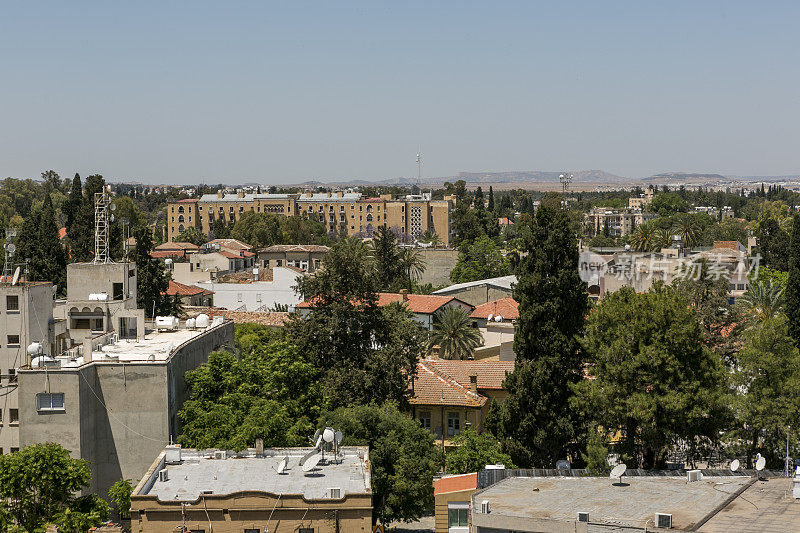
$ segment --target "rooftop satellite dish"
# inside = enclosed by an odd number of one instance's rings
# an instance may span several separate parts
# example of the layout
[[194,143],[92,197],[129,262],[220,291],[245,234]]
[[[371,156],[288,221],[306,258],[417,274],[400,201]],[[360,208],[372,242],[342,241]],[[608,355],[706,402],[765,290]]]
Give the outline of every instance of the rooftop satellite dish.
[[315,448],[318,449],[320,448],[323,440],[323,438],[321,434],[317,439],[315,444]]
[[12,285],[16,285],[18,283],[20,275],[20,267],[17,267],[14,272],[12,280]]
[[494,322],[502,322],[503,318],[502,315],[496,315],[494,320],[496,321]]
[[488,321],[490,321],[494,319],[494,314],[489,314],[487,318]]
[[343,439],[343,434],[342,432],[337,430],[335,433],[335,443],[338,447],[340,445]]
[[7,245],[6,243],[6,249],[9,254],[12,255],[14,254],[16,250],[16,246],[12,243],[8,243]]
[[115,203],[112,203],[110,206],[111,211],[115,211],[117,207]]
[[307,473],[314,469],[318,464],[321,459],[321,455],[316,453],[308,459],[302,466],[302,471]]
[[556,469],[561,470],[568,470],[572,467],[571,466],[568,460],[563,459],[556,461]]
[[278,474],[284,474],[287,466],[287,460],[288,459],[284,458],[279,462],[277,469]]
[[740,466],[740,462],[738,459],[734,459],[731,463],[729,468],[732,472],[736,472],[739,468]]
[[756,463],[755,467],[757,471],[761,471],[765,468],[766,462],[766,458],[764,457],[759,457],[756,462]]
[[317,441],[319,436],[321,435],[322,431],[321,429],[317,429],[314,434],[313,439],[312,437],[312,442],[316,442]]
[[335,433],[333,429],[329,428],[325,428],[325,429],[322,436],[324,441],[328,443],[330,443],[334,441],[335,437]]
[[627,467],[626,464],[622,463],[617,465],[612,469],[612,470],[610,474],[610,478],[616,478],[621,479],[622,475],[626,472]]
[[300,459],[299,464],[302,467],[305,463],[307,461],[312,457],[317,454],[317,450],[313,449],[307,453]]

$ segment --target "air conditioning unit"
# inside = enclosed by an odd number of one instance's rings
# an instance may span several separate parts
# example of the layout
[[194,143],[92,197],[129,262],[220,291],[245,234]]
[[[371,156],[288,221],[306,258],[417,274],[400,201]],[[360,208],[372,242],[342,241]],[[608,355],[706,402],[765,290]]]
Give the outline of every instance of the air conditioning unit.
[[687,481],[690,482],[694,482],[701,481],[702,479],[702,472],[699,470],[690,470],[688,471],[687,472]]
[[587,512],[578,512],[577,515],[577,521],[580,522],[589,522],[589,513]]
[[655,513],[654,520],[655,526],[659,528],[663,528],[668,529],[672,528],[672,515],[663,513]]
[[329,497],[332,499],[339,499],[342,497],[341,494],[342,493],[341,488],[330,488],[329,491]]
[[489,514],[490,511],[489,506],[489,501],[487,500],[482,500],[480,506],[481,504],[481,513],[484,514]]
[[160,482],[164,482],[168,481],[168,470],[166,469],[161,469],[158,474],[159,480]]
[[227,451],[223,450],[216,450],[218,451],[214,451],[214,459],[219,460],[223,460],[227,458]]

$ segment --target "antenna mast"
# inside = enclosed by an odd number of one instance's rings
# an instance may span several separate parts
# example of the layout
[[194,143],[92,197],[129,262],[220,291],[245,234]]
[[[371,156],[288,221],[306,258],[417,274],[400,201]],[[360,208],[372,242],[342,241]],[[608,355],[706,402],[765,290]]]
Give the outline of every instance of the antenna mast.
[[559,175],[559,180],[562,185],[562,209],[567,209],[567,194],[569,186],[574,178],[573,174],[567,174],[563,173]]
[[[108,191],[106,186],[101,192],[95,193],[94,197],[95,211],[95,252],[94,263],[112,263],[109,252],[110,226],[110,222],[113,221],[113,215],[109,215],[109,204]],[[115,206],[111,205],[110,209],[113,210]]]
[[418,166],[417,186],[419,187],[421,183],[421,148],[418,148],[418,152],[416,158],[417,168]]
[[10,261],[16,250],[16,246],[10,242],[17,234],[16,228],[8,228],[5,230],[6,240],[4,247],[4,261],[2,275],[2,281],[6,282],[8,277],[11,275],[11,269],[13,265]]

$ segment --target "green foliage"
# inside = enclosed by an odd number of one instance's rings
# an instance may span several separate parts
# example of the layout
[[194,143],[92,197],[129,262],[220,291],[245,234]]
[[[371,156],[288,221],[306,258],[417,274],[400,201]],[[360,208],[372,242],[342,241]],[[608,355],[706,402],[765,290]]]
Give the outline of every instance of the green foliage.
[[581,381],[572,387],[578,393],[573,404],[584,411],[590,420],[611,431],[621,428],[623,435],[618,450],[626,460],[635,460],[644,468],[660,467],[670,446],[680,439],[694,446],[716,442],[726,420],[726,387],[724,369],[719,358],[703,345],[703,333],[695,312],[686,300],[673,288],[659,285],[647,293],[638,294],[628,286],[607,295],[590,314],[586,329],[584,349],[594,379]]
[[[194,244],[199,246],[202,245],[208,241],[207,237],[198,227],[190,226],[180,233],[176,238],[177,242],[186,242]],[[241,241],[244,242],[250,242],[248,241]]]
[[503,464],[507,468],[515,468],[510,456],[502,451],[500,442],[490,433],[486,432],[478,434],[472,428],[468,428],[453,439],[454,448],[446,454],[446,471],[450,474],[460,474],[481,471],[487,464]]
[[588,246],[595,248],[612,247],[616,245],[616,243],[614,239],[610,237],[602,235],[596,235],[588,241]]
[[41,207],[33,210],[31,216],[26,219],[18,239],[18,251],[17,258],[21,259],[30,260],[28,266],[28,281],[50,281],[57,285],[61,293],[65,293],[66,283],[66,266],[67,260],[66,253],[59,239],[59,229],[56,222],[54,209],[49,195],[47,195]]
[[446,193],[455,196],[455,205],[451,213],[451,226],[455,234],[452,240],[453,245],[460,248],[462,243],[473,243],[483,232],[482,222],[478,217],[475,211],[470,208],[471,204],[471,200],[466,190],[466,183],[462,180],[458,180],[455,184],[445,183]]
[[151,253],[153,247],[152,236],[150,228],[142,224],[134,229],[134,236],[137,243],[132,258],[137,267],[137,307],[144,309],[146,316],[168,316],[180,314],[180,303],[178,299],[165,294],[169,284],[167,273],[162,263],[153,259]]
[[663,217],[674,215],[675,213],[688,211],[689,203],[676,193],[672,192],[664,192],[662,191],[655,195],[649,205],[649,209]]
[[[231,237],[247,243],[257,248],[269,246],[276,244],[325,244],[329,242],[325,226],[318,221],[295,215],[289,217],[268,213],[262,213],[249,211],[242,214],[229,231]],[[214,229],[215,236],[219,237]],[[215,219],[215,225],[219,219]]]
[[405,247],[401,249],[399,255],[399,264],[407,285],[405,286],[409,292],[413,292],[414,284],[420,279],[426,268],[426,263],[418,249]]
[[438,356],[444,359],[472,359],[475,348],[482,346],[484,342],[479,329],[472,327],[469,314],[466,310],[454,307],[448,307],[437,312],[434,318],[433,330],[430,334],[427,343],[427,349],[430,353],[438,345]]
[[276,338],[265,328],[252,327],[237,330],[237,337],[242,347],[240,358],[229,352],[213,352],[204,365],[185,374],[191,395],[179,414],[184,423],[183,433],[178,440],[183,445],[202,448],[216,447],[239,450],[254,445],[256,438],[262,438],[266,446],[299,446],[307,444],[307,437],[319,412],[322,401],[320,388],[317,383],[318,371],[303,359],[296,346]]
[[57,525],[60,533],[84,533],[107,520],[109,512],[109,506],[106,501],[95,495],[91,494],[80,498],[77,498],[74,505],[66,508],[54,516],[53,522]]
[[787,271],[789,266],[790,244],[790,236],[773,216],[768,216],[759,221],[756,236],[758,247],[758,251],[761,255],[761,265],[783,271]]
[[369,446],[369,456],[372,469],[372,477],[374,520],[386,525],[394,521],[414,521],[433,508],[433,476],[441,467],[441,453],[435,446],[433,434],[419,425],[416,421],[404,414],[392,402],[379,406],[375,404],[361,405],[348,408],[340,408],[321,417],[319,427],[335,427],[344,433],[343,445],[354,445]]
[[605,436],[605,432],[598,428],[590,428],[587,436],[586,451],[581,453],[583,461],[586,463],[586,469],[591,473],[596,475],[608,472],[609,468],[607,459],[609,452],[607,444],[608,439]]
[[765,319],[745,332],[743,346],[738,355],[738,365],[734,373],[734,383],[740,393],[735,404],[740,431],[737,435],[750,442],[747,455],[750,460],[758,451],[765,456],[771,468],[783,468],[782,457],[785,453],[786,433],[788,424],[792,427],[791,445],[797,453],[797,439],[794,431],[800,424],[800,354],[794,344],[794,340],[789,334],[788,321],[785,316],[780,315]]
[[[91,475],[88,463],[83,460],[71,458],[68,451],[54,443],[43,443],[25,447],[15,454],[0,455],[0,509],[4,509],[0,515],[12,516],[15,522],[26,531],[35,531],[44,524],[62,516],[68,509],[70,514],[87,512],[87,499],[75,498],[74,494],[88,485]],[[95,512],[91,525],[97,525],[104,517],[100,498],[91,498],[89,513]]]
[[460,283],[508,275],[510,271],[510,262],[502,253],[500,249],[491,238],[484,235],[473,242],[464,241],[460,244],[458,260],[450,274],[450,279],[455,283]]
[[118,513],[121,518],[128,518],[129,516],[131,504],[131,495],[134,488],[130,480],[124,479],[120,479],[119,481],[115,482],[109,490],[108,493],[109,500],[113,503],[116,508]]
[[371,248],[371,255],[375,265],[375,274],[378,280],[380,290],[388,292],[397,289],[399,285],[403,284],[404,275],[400,261],[400,251],[397,246],[397,240],[395,234],[384,226],[379,226],[374,233],[370,242]]
[[756,321],[761,321],[775,317],[782,312],[784,304],[784,289],[777,284],[773,284],[772,280],[764,281],[752,281],[749,285],[747,292],[737,300],[737,304],[740,308],[744,309],[746,314]]
[[404,404],[408,398],[410,381],[416,373],[416,363],[422,353],[423,331],[404,307],[394,305],[384,308],[378,307],[377,291],[379,286],[369,248],[358,238],[347,238],[335,244],[323,259],[323,268],[314,276],[298,280],[298,290],[313,306],[304,318],[297,317],[287,325],[287,332],[298,345],[302,354],[321,371],[325,395],[332,407],[389,400]]
[[796,346],[800,347],[800,215],[795,214],[794,219],[788,254],[788,275],[785,292],[786,300],[786,312],[788,319],[788,331]]
[[520,249],[522,254],[516,270],[518,282],[514,288],[514,297],[519,303],[520,318],[517,322],[514,345],[516,356],[515,371],[504,381],[510,396],[502,403],[498,419],[498,435],[514,462],[522,466],[552,467],[556,460],[565,457],[576,437],[574,428],[579,426],[576,414],[569,404],[570,385],[581,380],[581,361],[577,336],[582,332],[585,316],[589,308],[585,284],[579,279],[577,242],[567,212],[542,204],[537,211],[532,224],[522,232]]

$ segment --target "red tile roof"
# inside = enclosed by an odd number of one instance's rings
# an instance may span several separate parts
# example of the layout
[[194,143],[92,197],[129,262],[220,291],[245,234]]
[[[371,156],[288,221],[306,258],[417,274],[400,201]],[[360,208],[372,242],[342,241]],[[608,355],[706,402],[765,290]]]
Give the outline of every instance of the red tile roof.
[[465,387],[470,387],[470,375],[476,375],[478,379],[477,389],[503,390],[503,382],[508,374],[514,371],[514,361],[459,360],[450,360],[430,358],[423,360],[425,364],[452,378]]
[[[382,307],[390,305],[392,303],[401,303],[405,302],[405,305],[411,312],[423,314],[433,314],[444,306],[453,301],[461,302],[462,301],[450,296],[427,295],[411,294],[405,295],[398,293],[378,293],[378,306]],[[313,303],[309,301],[304,301],[297,305],[298,308],[309,308],[313,307]]]
[[155,250],[198,250],[199,246],[189,242],[167,242],[154,247]]
[[512,297],[508,297],[486,303],[478,306],[474,309],[470,316],[471,318],[480,319],[487,319],[490,314],[495,316],[500,315],[507,320],[515,320],[519,318],[518,304]]
[[315,253],[313,252],[325,253],[329,251],[329,247],[321,245],[273,245],[258,250],[259,252],[272,253],[299,252],[307,252]]
[[182,258],[187,256],[186,250],[154,250],[150,252],[151,257],[161,259],[172,257]]
[[465,474],[446,476],[434,481],[434,493],[439,494],[477,489],[477,472]]
[[220,316],[237,324],[246,323],[251,323],[273,327],[282,327],[291,318],[291,313],[283,312],[233,311],[208,307],[194,307],[187,310],[187,316],[195,317],[201,313],[205,313],[211,317]]
[[209,244],[215,244],[232,249],[243,250],[249,250],[253,248],[251,246],[235,239],[229,238],[224,239],[216,239],[209,241]]
[[417,374],[413,383],[413,395],[409,402],[413,405],[420,405],[455,406],[480,408],[487,402],[487,398],[480,394],[473,393],[469,388],[462,385],[452,377],[441,371],[427,360],[417,362]]
[[509,219],[510,218],[505,217],[502,217],[498,218],[498,223],[500,226],[509,225],[514,225],[514,222]]
[[234,253],[223,250],[220,250],[216,252],[227,258],[232,259],[240,259],[244,257],[238,253]]
[[177,203],[194,203],[198,202],[198,199],[184,199],[177,201]]
[[67,234],[67,231],[65,227],[61,227],[59,230],[58,235],[58,237],[60,240],[65,238]]
[[172,280],[170,280],[165,294],[173,296],[175,295],[184,296],[192,296],[202,294],[211,294],[213,292],[196,286],[185,285]]

